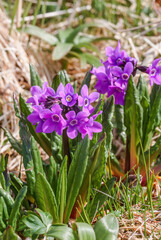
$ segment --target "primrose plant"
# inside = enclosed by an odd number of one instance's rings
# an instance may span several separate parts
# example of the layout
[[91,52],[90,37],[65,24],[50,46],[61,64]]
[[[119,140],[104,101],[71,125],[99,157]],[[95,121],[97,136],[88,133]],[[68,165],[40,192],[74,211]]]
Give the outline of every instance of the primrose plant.
[[[150,156],[150,165],[156,159],[161,150],[160,137],[157,140],[155,145],[151,148],[152,137],[156,131],[156,127],[159,127],[161,122],[161,115],[160,111],[161,105],[161,67],[159,64],[161,58],[155,59],[150,66],[143,66],[138,64],[136,59],[129,56],[126,51],[122,50],[119,41],[116,48],[108,47],[105,50],[107,58],[105,62],[101,60],[102,66],[92,69],[91,73],[96,76],[97,80],[95,87],[99,93],[105,94],[106,92],[108,97],[114,94],[115,100],[115,110],[112,112],[115,117],[115,122],[118,135],[121,136],[124,143],[126,142],[125,161],[125,170],[124,172],[116,162],[115,155],[111,154],[111,161],[113,161],[112,168],[114,173],[118,176],[122,176],[127,172],[131,171],[131,173],[135,171],[140,167],[140,172],[143,177],[142,185],[146,183],[146,178],[145,174],[148,163],[148,156]],[[152,89],[151,92],[148,90],[147,83],[141,75],[137,80],[136,74],[138,70],[148,75]],[[155,166],[151,169],[156,173],[160,171],[160,166]],[[136,79],[137,84],[135,84],[134,79]]]
[[27,101],[27,103],[32,103],[33,112],[26,118],[34,125],[38,124],[37,125],[36,130],[37,133],[41,132],[46,133],[52,133],[54,130],[58,135],[62,135],[64,129],[66,130],[68,138],[75,139],[80,132],[83,140],[88,133],[90,139],[94,138],[93,137],[93,132],[102,132],[102,127],[101,123],[94,121],[100,113],[101,115],[101,111],[97,114],[90,115],[93,113],[94,109],[91,104],[99,98],[99,92],[94,92],[89,95],[87,85],[84,85],[81,90],[81,94],[79,97],[77,93],[74,93],[74,89],[70,83],[67,83],[65,88],[61,82],[56,92],[51,87],[47,87],[47,82],[45,82],[42,89],[38,86],[33,86],[31,89],[32,96]]

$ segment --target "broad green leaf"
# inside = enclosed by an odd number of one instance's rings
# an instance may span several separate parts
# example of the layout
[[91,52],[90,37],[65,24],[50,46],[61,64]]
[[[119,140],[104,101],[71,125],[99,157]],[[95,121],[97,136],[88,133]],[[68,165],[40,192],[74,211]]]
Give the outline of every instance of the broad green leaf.
[[24,186],[18,193],[18,195],[17,195],[14,203],[12,208],[9,220],[9,226],[10,224],[13,228],[14,231],[16,229],[17,219],[18,221],[18,216],[22,202],[24,199],[26,195],[27,191],[27,186]]
[[58,208],[55,196],[53,191],[49,183],[41,173],[37,174],[35,190],[36,194],[36,200],[38,207],[39,208],[43,211],[45,212],[49,212],[52,216],[53,218],[53,222],[56,223],[58,222]]
[[30,25],[25,26],[22,30],[24,32],[33,36],[37,37],[51,45],[53,45],[57,44],[58,40],[56,37],[49,33],[48,33],[42,29],[36,26]]
[[49,227],[49,225],[51,225],[53,220],[52,216],[47,212],[45,212],[40,209],[35,209],[39,214],[41,218],[41,219],[45,226]]
[[77,240],[74,235],[74,234],[73,230],[65,225],[61,226],[57,225],[55,226],[51,226],[48,232],[47,231],[47,236],[49,237],[53,237],[59,240]]
[[21,117],[20,112],[19,105],[17,97],[13,94],[13,97],[14,109],[16,117],[18,117],[20,120]]
[[108,214],[98,221],[96,223],[94,227],[94,229],[96,236],[96,240],[117,240],[119,230],[119,226],[117,218],[112,214]]
[[82,184],[83,180],[87,165],[88,157],[89,143],[89,139],[87,135],[78,145],[73,158],[69,169],[68,178],[68,185],[67,190],[68,188],[67,197],[67,202],[65,210],[65,216],[64,221],[67,222],[69,218],[76,199],[78,195],[80,188]]
[[28,128],[24,119],[23,118],[19,121],[20,131],[20,136],[22,141],[22,145],[23,161],[24,166],[26,170],[27,182],[28,186],[28,190],[32,197],[33,195],[34,197],[35,183],[35,173],[33,169],[33,161],[31,153],[31,136],[28,130]]
[[147,125],[146,129],[146,133],[145,135],[143,147],[144,147],[144,151],[148,150],[150,146],[151,142],[151,139],[155,131],[155,128],[160,125],[161,121],[161,86],[157,87],[156,88],[154,84],[153,88],[156,90],[152,90],[151,96],[152,94],[153,96],[155,91],[155,96],[151,97],[151,110],[149,116]]
[[40,78],[37,72],[35,67],[31,64],[29,65],[30,69],[30,75],[31,81],[30,79],[31,83],[31,86],[38,86],[42,87],[42,83]]
[[27,105],[25,101],[21,96],[21,94],[19,100],[21,112],[24,114],[26,121],[26,123],[28,127],[30,132],[35,139],[40,145],[49,156],[53,155],[52,154],[51,148],[51,144],[49,138],[45,135],[47,134],[41,133],[36,133],[35,130],[36,127],[31,124],[33,123],[31,123],[27,120],[27,116],[32,113],[31,112],[29,106]]
[[65,158],[62,164],[61,163],[61,168],[60,168],[58,180],[57,185],[56,198],[59,211],[59,222],[62,223],[63,223],[63,219],[64,211],[66,203],[67,186],[67,157],[65,157]]
[[77,208],[79,208],[80,203],[80,197],[83,205],[84,204],[85,204],[87,197],[88,192],[90,185],[90,181],[92,185],[92,186],[96,188],[101,186],[100,185],[102,180],[102,176],[105,174],[106,160],[107,159],[106,157],[105,150],[106,152],[105,145],[105,139],[106,135],[104,134],[101,138],[93,147],[94,151],[90,151],[88,163],[84,177],[82,185],[79,192],[79,196],[78,196],[74,207]]
[[[58,37],[59,35],[60,42],[65,43],[66,43],[68,38],[69,38],[70,34],[72,34],[73,30],[72,28],[68,28],[64,30],[59,30]],[[73,40],[72,38],[71,40]]]
[[113,137],[112,133],[113,125],[112,120],[114,112],[114,98],[112,95],[111,98],[110,96],[104,104],[103,107],[102,120],[103,132],[106,132],[106,138],[107,150],[109,151],[111,150],[112,138]]
[[137,145],[140,144],[140,139],[142,139],[142,130],[143,114],[143,110],[141,106],[139,98],[138,91],[132,78],[131,76],[129,80],[128,79],[128,84],[126,93],[125,98],[125,104],[124,108],[125,108],[124,112],[125,114],[124,118],[126,129],[127,134],[128,138],[130,141],[130,163],[128,159],[126,162],[129,162],[129,165],[128,163],[130,169],[125,169],[128,170],[129,170],[135,166],[136,167],[137,166],[139,162],[137,149]]
[[8,226],[5,231],[4,231],[2,236],[0,236],[0,240],[19,240],[20,239],[16,233],[14,232],[12,227],[10,226]]
[[59,42],[59,44],[58,42],[52,53],[52,59],[55,60],[59,60],[65,56],[69,53],[73,46],[73,44],[69,43],[63,43]]
[[95,232],[94,231],[91,225],[90,225],[86,223],[80,222],[76,222],[75,224],[77,227],[78,234],[79,238],[79,240],[96,240]]
[[100,52],[98,48],[94,45],[91,43],[87,42],[84,42],[80,43],[74,46],[77,48],[82,48],[83,51],[83,48],[87,48],[86,49],[91,51],[97,53],[98,56],[100,56]]
[[10,133],[7,129],[3,128],[3,130],[4,130],[8,140],[13,148],[14,149],[21,155],[22,155],[22,144],[11,134],[13,133]]
[[[39,217],[36,216],[32,214],[29,215],[22,220],[25,225],[29,228],[31,229],[32,233],[33,234],[37,232],[38,230],[39,232],[39,234],[42,234],[46,232],[46,225],[43,223],[42,222],[39,218]],[[41,233],[40,232],[39,230],[42,229]]]
[[33,163],[34,168],[35,176],[39,173],[45,174],[44,173],[42,161],[40,154],[40,152],[38,148],[37,144],[34,138],[33,137],[32,135],[31,140],[31,152]]

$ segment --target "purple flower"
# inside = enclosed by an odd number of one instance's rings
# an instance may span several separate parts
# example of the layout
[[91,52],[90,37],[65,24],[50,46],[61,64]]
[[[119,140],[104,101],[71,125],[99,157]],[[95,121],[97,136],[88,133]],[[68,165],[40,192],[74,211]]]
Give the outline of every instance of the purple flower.
[[40,106],[36,105],[34,106],[33,107],[34,111],[29,115],[28,116],[27,118],[29,122],[30,122],[34,125],[36,125],[38,122],[38,124],[35,131],[37,132],[35,133],[39,133],[43,131],[42,128],[44,122],[42,118],[40,117],[40,113],[42,110],[42,108]]
[[110,46],[106,47],[105,51],[108,58],[105,62],[102,62],[104,65],[106,67],[110,65],[111,66],[122,66],[128,62],[130,62],[135,66],[137,64],[137,60],[135,58],[131,58],[127,53],[125,50],[121,50],[120,42],[118,40],[118,44],[116,48],[114,49]]
[[120,43],[118,40],[118,44],[116,48],[114,49],[111,47],[110,46],[105,48],[106,56],[108,57],[107,62],[106,60],[103,64],[106,66],[110,65],[111,66],[119,66],[123,64],[125,59],[129,58],[128,57],[128,53],[127,55],[126,51],[122,50],[120,50],[121,48]]
[[83,134],[84,133],[85,135],[84,123],[88,121],[88,115],[90,115],[85,112],[81,111],[76,115],[75,111],[71,111],[69,112],[65,115],[67,119],[67,136],[72,139],[73,139],[78,136],[78,131]]
[[132,73],[134,68],[133,67],[132,63],[131,62],[127,62],[124,68],[124,70],[123,70],[119,67],[117,66],[113,67],[111,71],[114,76],[118,78],[117,81],[118,81],[122,84],[126,84],[127,83],[129,78]]
[[90,104],[91,103],[95,101],[99,98],[99,94],[100,93],[96,92],[91,93],[88,97],[88,89],[87,85],[83,85],[83,87],[81,89],[81,96],[78,97],[78,106],[83,106],[83,111],[87,112],[88,113],[92,113],[94,109]]
[[78,94],[73,92],[75,91],[74,90],[71,84],[69,83],[65,86],[64,90],[64,92],[62,88],[59,92],[59,96],[60,95],[62,99],[61,100],[62,104],[64,104],[66,106],[73,107],[71,106],[75,105],[76,102],[78,98]]
[[119,83],[117,87],[116,85],[111,86],[113,85],[109,86],[108,97],[112,95],[114,95],[115,99],[115,104],[125,105],[124,104],[124,100],[126,92],[126,91],[125,87],[123,87],[119,86]]
[[158,85],[161,85],[161,68],[160,64],[159,66],[157,66],[159,62],[161,59],[161,58],[157,58],[159,59],[156,59],[153,61],[151,66],[149,66],[149,67],[146,71],[147,74],[148,72],[150,80],[150,84],[152,87],[153,83],[154,83]]
[[82,138],[83,138],[88,134],[89,136],[89,138],[91,141],[93,137],[93,133],[97,133],[102,131],[102,127],[101,123],[94,121],[97,117],[98,115],[102,113],[102,111],[99,112],[99,113],[92,116],[90,118],[85,124],[85,128],[86,132],[82,134]]
[[47,84],[49,83],[45,82],[43,85],[43,88],[42,88],[38,86],[32,86],[31,89],[31,93],[33,97],[31,97],[25,102],[29,103],[32,103],[32,105],[37,105],[39,103],[44,102],[47,94]]
[[62,110],[60,106],[57,104],[56,104],[52,106],[51,110],[47,109],[42,110],[40,113],[40,117],[44,119],[44,123],[42,127],[44,133],[51,133],[56,130],[57,134],[62,135],[63,129],[64,129],[66,125],[66,121],[65,120],[62,116],[61,114]]
[[91,72],[93,74],[97,77],[97,82],[95,86],[96,89],[99,93],[104,94],[108,91],[108,88],[111,83],[112,74],[110,72],[110,67],[105,68],[104,66],[101,66],[97,68],[94,67]]

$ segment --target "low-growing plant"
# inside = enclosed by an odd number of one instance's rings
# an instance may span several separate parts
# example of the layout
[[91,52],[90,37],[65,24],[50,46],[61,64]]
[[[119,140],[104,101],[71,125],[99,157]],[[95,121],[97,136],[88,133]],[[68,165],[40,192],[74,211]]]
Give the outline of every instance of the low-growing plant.
[[[120,49],[120,42],[114,50],[111,46],[106,48],[107,60],[99,67],[88,72],[78,92],[75,83],[72,87],[69,78],[65,71],[61,71],[54,79],[51,87],[41,81],[35,69],[30,65],[31,81],[31,96],[26,102],[20,94],[19,103],[14,97],[14,104],[16,115],[19,119],[21,141],[16,140],[5,128],[6,135],[12,146],[22,157],[26,173],[26,184],[11,174],[11,187],[18,199],[22,191],[27,191],[26,199],[17,204],[20,208],[21,202],[28,212],[23,212],[21,219],[18,223],[20,231],[35,239],[40,235],[62,239],[61,233],[55,235],[59,228],[63,232],[69,231],[76,239],[83,239],[84,234],[80,229],[88,225],[88,231],[92,231],[93,239],[97,238],[97,232],[101,227],[102,221],[106,219],[104,210],[119,211],[124,205],[129,214],[129,218],[133,217],[129,207],[142,199],[143,204],[146,198],[141,190],[141,186],[146,184],[148,204],[153,207],[151,194],[154,178],[152,172],[155,173],[156,166],[150,166],[158,156],[161,150],[159,137],[155,144],[151,147],[152,138],[161,122],[160,107],[160,93],[161,69],[159,65],[160,59],[155,59],[150,67],[139,65],[135,59],[130,57],[125,51]],[[122,169],[115,155],[115,148],[112,142],[113,136],[112,132],[114,127],[126,146],[125,163],[125,170]],[[149,75],[152,89],[149,94],[146,81],[140,76],[136,85],[134,81],[137,69]],[[97,92],[89,93],[91,74],[95,74],[97,78],[96,88]],[[75,226],[78,231],[78,237],[75,231],[63,224],[70,224],[70,219],[76,219]],[[47,153],[47,162],[42,161],[38,144]],[[5,181],[3,177],[4,168],[0,175],[3,192],[6,191]],[[95,233],[89,225],[101,217],[105,217],[94,226]],[[120,176],[122,181],[120,185],[112,175]],[[111,239],[116,239],[118,231],[117,225]],[[108,215],[108,221],[117,221],[113,215]],[[13,216],[12,211],[9,220],[9,225]],[[33,218],[37,226],[32,226]],[[102,95],[108,93],[107,99]],[[156,167],[160,171],[160,163]],[[39,209],[35,213],[35,205]],[[109,235],[105,233],[104,238]],[[23,186],[27,185],[28,190]],[[43,218],[47,219],[46,224]]]

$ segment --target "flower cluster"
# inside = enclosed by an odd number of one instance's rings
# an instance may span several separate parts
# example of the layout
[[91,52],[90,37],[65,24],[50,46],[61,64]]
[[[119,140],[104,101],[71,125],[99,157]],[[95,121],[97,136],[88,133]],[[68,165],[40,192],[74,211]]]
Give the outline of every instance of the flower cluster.
[[107,58],[105,62],[101,61],[102,64],[103,65],[97,68],[94,67],[91,72],[93,74],[97,77],[97,82],[95,86],[95,87],[99,93],[103,94],[107,93],[108,97],[112,95],[114,95],[115,99],[115,104],[125,105],[124,104],[124,100],[127,88],[128,81],[132,73],[133,77],[136,73],[136,69],[149,74],[150,82],[152,86],[154,82],[155,83],[159,85],[161,84],[161,66],[158,66],[158,64],[161,59],[161,58],[154,60],[152,64],[148,67],[142,66],[137,66],[137,61],[136,59],[129,56],[126,51],[122,50],[119,42],[118,40],[118,44],[116,48],[114,49],[111,47],[107,47],[105,50]]
[[93,137],[93,132],[102,132],[102,125],[98,122],[94,121],[100,113],[101,115],[101,110],[98,114],[90,115],[93,113],[94,109],[91,103],[95,101],[99,98],[99,93],[95,92],[89,94],[87,85],[83,85],[80,96],[76,93],[74,93],[74,90],[71,84],[69,83],[64,87],[62,83],[58,87],[56,92],[52,88],[47,86],[47,82],[44,82],[43,87],[35,86],[31,87],[31,92],[32,96],[26,102],[32,104],[33,111],[27,118],[33,125],[37,124],[36,128],[36,132],[52,133],[54,130],[57,134],[62,135],[64,129],[67,129],[67,134],[69,138],[74,139],[78,134],[80,132],[83,139],[88,133],[90,139],[94,138]]

